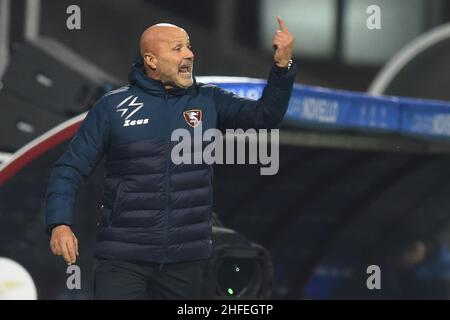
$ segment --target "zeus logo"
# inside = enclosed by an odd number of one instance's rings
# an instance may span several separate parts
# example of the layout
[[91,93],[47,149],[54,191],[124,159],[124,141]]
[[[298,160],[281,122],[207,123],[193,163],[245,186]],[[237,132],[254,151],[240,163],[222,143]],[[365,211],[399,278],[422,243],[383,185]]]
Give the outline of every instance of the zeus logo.
[[130,120],[125,120],[123,127],[129,126],[142,125],[148,124],[149,119],[147,117],[146,119]]
[[[133,110],[127,114],[126,118],[125,116],[123,127],[131,126],[142,125],[148,124],[149,120],[148,118],[144,119],[130,120],[129,118],[142,108],[144,104],[141,102],[137,102],[137,96],[135,96],[131,95],[122,101],[116,108],[117,108],[117,112],[121,112],[121,118],[123,118],[128,111],[129,109]],[[126,106],[128,107],[123,107],[128,101],[129,102]],[[135,107],[134,110],[131,107]]]
[[132,101],[128,103],[127,107],[136,107],[135,109],[128,114],[125,118],[125,120],[129,119],[130,117],[142,108],[144,104],[141,102],[136,102],[136,101],[138,97],[136,96],[131,95],[122,101],[116,108],[117,108],[117,112],[122,112],[121,117],[122,117],[122,119],[129,109],[130,108],[121,108],[123,105],[132,99],[134,99]]

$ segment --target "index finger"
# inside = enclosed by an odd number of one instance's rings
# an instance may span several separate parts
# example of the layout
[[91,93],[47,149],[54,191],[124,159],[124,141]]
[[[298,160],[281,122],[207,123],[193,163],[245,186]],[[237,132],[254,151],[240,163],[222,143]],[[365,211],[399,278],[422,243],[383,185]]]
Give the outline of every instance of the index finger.
[[70,263],[75,263],[76,259],[76,254],[75,245],[74,241],[67,241],[66,243],[67,251],[69,255],[70,259]]
[[78,257],[79,253],[78,246],[78,241],[75,235],[72,237],[74,237],[74,241],[76,254]]
[[67,248],[66,243],[61,243],[59,244],[60,248],[63,258],[67,264],[71,265],[71,258],[70,256]]
[[288,31],[287,27],[284,21],[281,17],[282,16],[278,16],[277,19],[279,25],[282,31]]

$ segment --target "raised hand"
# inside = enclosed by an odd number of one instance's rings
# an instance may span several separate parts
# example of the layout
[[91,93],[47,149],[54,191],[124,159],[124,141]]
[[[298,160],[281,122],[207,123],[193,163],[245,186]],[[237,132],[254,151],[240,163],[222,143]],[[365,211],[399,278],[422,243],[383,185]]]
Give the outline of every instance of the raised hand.
[[290,33],[283,19],[279,15],[277,18],[280,29],[275,32],[273,39],[273,46],[275,50],[274,57],[274,61],[276,65],[283,68],[288,66],[289,62],[292,58],[292,53],[294,42],[294,37],[292,33]]

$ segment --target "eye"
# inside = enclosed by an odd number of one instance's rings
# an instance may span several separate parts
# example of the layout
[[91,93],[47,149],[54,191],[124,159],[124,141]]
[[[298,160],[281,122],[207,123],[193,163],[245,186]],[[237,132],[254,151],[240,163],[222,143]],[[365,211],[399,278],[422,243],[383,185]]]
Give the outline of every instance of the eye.
[[177,46],[173,49],[176,51],[181,51],[181,46]]

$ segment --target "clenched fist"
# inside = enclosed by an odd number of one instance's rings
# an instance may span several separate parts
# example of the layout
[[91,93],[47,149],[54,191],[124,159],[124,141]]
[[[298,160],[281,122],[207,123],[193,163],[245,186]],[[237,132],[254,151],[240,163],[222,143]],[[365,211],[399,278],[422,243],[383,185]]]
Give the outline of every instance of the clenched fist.
[[74,234],[69,226],[64,225],[60,225],[53,228],[51,236],[50,245],[51,250],[54,255],[63,256],[65,262],[69,265],[76,263],[76,256],[78,256],[78,241]]
[[279,16],[277,19],[281,30],[276,30],[275,34],[273,38],[273,46],[275,50],[274,59],[275,64],[279,67],[284,68],[288,66],[289,62],[292,58],[292,53],[294,42],[294,37],[292,33],[290,33],[283,19]]

